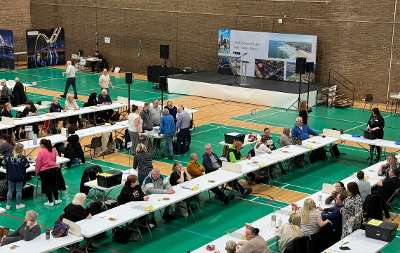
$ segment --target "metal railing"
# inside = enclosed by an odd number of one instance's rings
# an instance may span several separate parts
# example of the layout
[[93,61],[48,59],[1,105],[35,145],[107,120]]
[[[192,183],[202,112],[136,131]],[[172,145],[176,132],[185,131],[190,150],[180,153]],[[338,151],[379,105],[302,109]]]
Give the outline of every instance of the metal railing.
[[341,87],[345,88],[348,91],[352,93],[352,103],[354,103],[355,97],[355,84],[353,84],[353,83],[338,72],[332,68],[331,68],[329,72],[328,86],[338,85],[338,88]]

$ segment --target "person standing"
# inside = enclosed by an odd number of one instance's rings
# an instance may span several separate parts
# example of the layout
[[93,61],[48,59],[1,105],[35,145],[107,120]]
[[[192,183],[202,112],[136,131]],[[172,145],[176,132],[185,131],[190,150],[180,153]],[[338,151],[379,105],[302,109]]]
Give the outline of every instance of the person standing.
[[151,118],[153,125],[154,126],[158,126],[160,125],[161,117],[161,108],[159,106],[159,101],[156,99],[154,99],[152,103],[152,104],[149,109],[150,111]]
[[[102,55],[100,54],[98,50],[95,51],[95,56],[97,57],[99,61],[96,62],[97,64],[97,70],[98,68],[97,72],[99,73],[101,69],[101,68],[103,65],[103,59],[104,59]],[[92,64],[92,71],[94,74],[95,70],[95,63],[94,61]]]
[[62,72],[63,76],[66,75],[67,79],[65,87],[65,90],[63,95],[60,95],[60,97],[66,98],[66,96],[68,92],[70,86],[72,85],[74,92],[74,99],[78,99],[77,94],[76,84],[76,80],[75,76],[76,70],[71,61],[67,61],[67,68],[65,72]]
[[16,190],[16,198],[17,202],[16,209],[20,209],[26,206],[21,203],[22,193],[22,188],[26,169],[30,167],[30,166],[26,158],[23,154],[24,150],[23,151],[24,145],[19,143],[15,145],[13,153],[10,153],[5,156],[1,164],[6,168],[8,180],[8,188],[6,209],[9,210],[11,207],[10,201],[11,203],[12,195],[15,188]]
[[302,100],[298,109],[299,113],[299,116],[302,117],[303,121],[303,124],[310,126],[310,122],[309,113],[312,112],[312,107],[308,108],[308,105],[306,100]]
[[166,140],[166,143],[164,151],[161,155],[161,158],[165,158],[168,148],[170,152],[170,157],[167,159],[173,160],[174,158],[173,147],[172,140],[175,135],[175,130],[176,128],[173,116],[169,114],[169,110],[167,109],[163,109],[162,113],[163,115],[160,122],[159,135],[163,134]]
[[99,79],[99,84],[102,92],[103,89],[107,90],[107,94],[110,95],[109,90],[109,84],[114,90],[114,87],[111,82],[110,80],[110,76],[107,74],[107,70],[105,67],[103,70],[103,74],[101,75]]
[[[357,183],[353,182],[347,183],[347,188],[348,198],[345,200],[344,205],[341,209],[342,217],[342,239],[351,233],[351,232],[361,228],[362,222],[363,204],[363,200],[358,187]],[[351,230],[347,228],[351,225]]]
[[190,120],[190,114],[183,110],[183,107],[180,106],[176,109],[179,114],[177,118],[176,129],[178,133],[177,140],[177,151],[176,156],[185,155],[186,153],[187,138],[189,134]]
[[149,102],[145,102],[143,108],[139,114],[140,118],[143,120],[143,124],[142,129],[144,130],[151,131],[153,128],[152,120],[151,115],[149,110],[150,108],[150,104]]
[[15,85],[12,91],[12,96],[11,103],[12,101],[12,106],[15,107],[22,104],[26,104],[27,98],[26,93],[25,93],[23,84],[21,83],[19,77],[15,78]]
[[140,117],[138,113],[139,113],[139,109],[137,105],[132,105],[132,111],[128,116],[128,124],[129,122],[128,132],[130,136],[132,144],[131,151],[132,151],[132,155],[136,155],[136,148],[139,142],[139,137],[142,136],[143,129],[142,131],[143,120]]
[[[384,130],[383,129],[385,125],[385,121],[383,117],[382,117],[378,108],[372,108],[372,113],[369,120],[367,124],[367,129],[373,132],[374,137],[377,139],[383,139],[384,134]],[[368,159],[366,160],[372,160],[373,158],[373,154],[375,148],[377,152],[377,157],[374,161],[380,161],[381,159],[381,148],[380,146],[370,145],[370,155]]]
[[5,104],[5,103],[9,102],[9,92],[8,88],[6,84],[6,80],[5,79],[1,79],[0,82],[0,84],[2,88],[1,93],[1,97],[0,101]]
[[35,170],[36,175],[41,177],[42,185],[48,199],[48,202],[44,203],[44,205],[49,206],[54,206],[53,199],[53,194],[54,196],[56,206],[62,202],[58,197],[57,176],[57,172],[58,166],[56,162],[57,152],[52,146],[51,141],[47,139],[41,139],[40,146],[42,149],[38,154],[36,161]]

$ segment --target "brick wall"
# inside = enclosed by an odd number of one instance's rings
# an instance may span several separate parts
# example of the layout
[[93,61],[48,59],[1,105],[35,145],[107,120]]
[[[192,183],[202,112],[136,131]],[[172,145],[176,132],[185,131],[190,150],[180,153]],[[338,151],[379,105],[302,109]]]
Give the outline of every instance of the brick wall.
[[26,51],[26,30],[29,30],[31,28],[30,5],[30,0],[16,0],[8,1],[10,0],[1,1],[0,8],[0,29],[13,30],[14,40],[14,48],[15,52]]
[[[217,45],[218,29],[230,29],[269,32],[318,35],[316,81],[327,82],[331,67],[341,73],[356,85],[356,96],[359,100],[367,93],[372,93],[381,101],[386,101],[387,86],[389,81],[389,65],[393,22],[394,1],[352,0],[333,0],[329,3],[280,2],[239,0],[198,0],[194,1],[180,0],[107,0],[73,0],[69,1],[53,0],[31,0],[32,28],[65,27],[67,56],[83,48],[85,55],[92,55],[96,47],[96,31],[98,35],[98,48],[109,63],[126,71],[145,73],[148,65],[162,64],[163,60],[159,58],[159,44],[170,44],[170,58],[177,67],[191,66],[195,69],[216,71],[217,67]],[[398,93],[400,89],[400,26],[396,24],[394,40],[390,91]],[[138,58],[139,39],[143,44],[142,56]],[[286,16],[282,24],[278,24],[278,18],[282,18],[283,12]],[[111,44],[104,43],[104,37],[111,37]]]

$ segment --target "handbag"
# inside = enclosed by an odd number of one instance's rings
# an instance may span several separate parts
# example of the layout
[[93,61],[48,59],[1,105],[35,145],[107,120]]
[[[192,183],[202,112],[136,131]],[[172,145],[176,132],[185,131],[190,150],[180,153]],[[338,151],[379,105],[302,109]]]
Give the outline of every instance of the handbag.
[[69,225],[66,224],[61,221],[56,221],[54,225],[54,230],[52,232],[53,237],[57,238],[66,236],[68,235]]
[[302,139],[297,137],[293,137],[292,140],[292,144],[295,145],[302,145]]
[[4,238],[2,237],[6,235],[9,233],[9,228],[7,227],[0,227],[0,238]]
[[131,235],[126,227],[118,227],[118,226],[112,229],[112,239],[116,242],[123,244],[126,244],[128,241]]
[[364,138],[366,139],[375,140],[376,138],[373,131],[369,130],[363,130],[364,134]]

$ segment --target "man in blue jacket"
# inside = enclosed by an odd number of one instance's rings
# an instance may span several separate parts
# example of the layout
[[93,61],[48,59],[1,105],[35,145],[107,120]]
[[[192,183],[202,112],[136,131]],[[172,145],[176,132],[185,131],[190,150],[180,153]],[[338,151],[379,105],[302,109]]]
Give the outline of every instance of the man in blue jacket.
[[[221,168],[222,166],[222,162],[216,154],[212,152],[212,148],[210,144],[206,144],[205,147],[205,152],[202,156],[203,160],[202,164],[205,169],[205,173],[207,174],[217,170]],[[241,195],[247,195],[251,193],[252,192],[252,188],[244,188],[236,181],[238,180],[232,180],[234,181],[228,183],[229,185],[233,185],[234,188],[237,184],[237,186],[235,190],[239,192],[240,192]],[[210,190],[215,193],[220,199],[222,201],[224,201],[220,198],[225,198],[226,196],[220,191],[218,187],[214,188]]]
[[320,134],[319,134],[307,126],[308,125],[303,124],[303,120],[302,117],[297,117],[296,120],[296,124],[293,128],[291,134],[292,132],[292,138],[295,137],[300,138],[303,140],[309,139],[310,138],[309,136],[310,134],[314,136],[324,136]]
[[335,200],[336,204],[334,207],[324,209],[320,207],[317,208],[322,211],[329,212],[329,214],[322,214],[321,217],[323,221],[328,220],[332,221],[332,229],[333,231],[337,231],[342,225],[342,214],[340,211],[344,204],[344,200],[347,198],[347,194],[345,190],[343,190],[337,195]]

